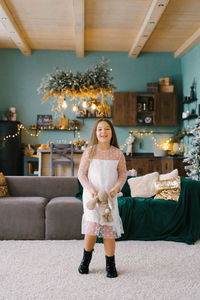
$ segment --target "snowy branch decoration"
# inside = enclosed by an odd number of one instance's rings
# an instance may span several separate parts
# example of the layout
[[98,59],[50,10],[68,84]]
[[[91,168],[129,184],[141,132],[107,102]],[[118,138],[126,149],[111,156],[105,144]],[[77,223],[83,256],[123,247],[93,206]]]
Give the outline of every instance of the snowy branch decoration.
[[64,71],[60,68],[56,68],[55,74],[47,74],[45,78],[43,78],[39,88],[37,90],[39,94],[45,94],[42,101],[48,101],[53,106],[53,110],[60,111],[62,104],[63,100],[69,99],[71,101],[76,100],[77,104],[80,104],[80,101],[86,101],[90,99],[101,99],[102,103],[109,95],[113,99],[113,90],[115,87],[111,82],[113,79],[110,74],[112,70],[109,66],[107,60],[106,62],[103,58],[100,63],[87,70],[85,73],[78,72],[74,75],[71,71]]
[[189,165],[185,166],[186,174],[189,178],[200,181],[200,116],[196,121],[196,125],[194,129],[192,131],[193,136],[194,134],[194,138],[192,138],[191,145],[191,149],[183,155],[185,157],[183,161]]

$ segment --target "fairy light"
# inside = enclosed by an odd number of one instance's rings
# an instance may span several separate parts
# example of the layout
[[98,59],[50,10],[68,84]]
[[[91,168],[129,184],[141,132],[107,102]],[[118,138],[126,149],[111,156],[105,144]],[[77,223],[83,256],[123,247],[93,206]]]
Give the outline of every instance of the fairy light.
[[[154,134],[153,130],[152,130],[148,132],[144,129],[143,131],[134,130],[133,132],[132,128],[129,132],[129,136],[134,135],[138,135],[141,139],[144,136],[151,136],[151,137],[153,141],[154,146],[155,146],[164,150],[168,150],[169,147],[171,142],[172,142],[172,140],[171,138],[167,139],[163,140],[165,141],[159,142],[158,142],[156,138],[152,135]],[[127,143],[124,143],[121,147],[120,145],[120,150],[121,148],[122,152],[127,145]]]
[[93,103],[91,106],[92,111],[93,110],[96,110],[97,108],[96,104]]
[[73,106],[72,111],[75,112],[79,109],[77,107],[76,104],[73,104]]
[[66,101],[66,99],[64,99],[62,103],[62,107],[63,109],[67,109],[68,105]]
[[30,132],[22,123],[20,126],[20,129],[23,129],[27,135],[29,135],[35,137],[39,136],[40,133],[42,131],[40,130],[34,134],[35,133]]
[[[139,135],[141,139],[143,136],[143,135],[148,136],[152,135],[153,134],[153,130],[152,130],[148,132],[147,133],[145,129],[141,132],[137,130],[134,130],[133,132],[132,128],[130,131],[129,129],[129,136],[134,135]],[[122,149],[122,152],[127,145],[127,143],[126,143],[121,146],[120,147],[121,151]]]
[[0,138],[4,143],[7,139],[18,137],[16,136],[19,136],[21,130],[24,130],[26,134],[34,137],[40,136],[39,135],[41,131],[39,131],[36,133],[35,134],[30,132],[23,124],[21,124],[19,125],[18,123],[17,128],[17,132],[13,134],[9,134],[5,136]]
[[163,140],[164,141],[157,142],[157,139],[156,138],[152,136],[152,139],[155,146],[163,150],[169,150],[169,147],[172,140],[171,138]]
[[83,109],[84,108],[87,108],[87,101],[85,99],[82,104]]

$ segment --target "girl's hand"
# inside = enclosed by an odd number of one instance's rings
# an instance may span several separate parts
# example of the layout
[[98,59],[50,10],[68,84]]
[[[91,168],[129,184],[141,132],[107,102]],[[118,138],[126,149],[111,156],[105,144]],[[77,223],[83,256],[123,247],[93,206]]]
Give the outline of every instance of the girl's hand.
[[94,188],[90,188],[90,190],[89,191],[92,197],[92,198],[96,197],[98,193],[97,192]]
[[118,187],[114,187],[116,188],[112,188],[109,192],[111,197],[113,198],[117,195],[118,191]]

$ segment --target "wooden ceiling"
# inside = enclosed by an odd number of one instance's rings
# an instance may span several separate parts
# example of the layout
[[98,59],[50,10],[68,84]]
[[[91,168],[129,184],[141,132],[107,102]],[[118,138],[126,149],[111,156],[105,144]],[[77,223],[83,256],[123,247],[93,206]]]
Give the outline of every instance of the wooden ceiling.
[[200,0],[0,0],[0,48],[19,48],[24,55],[31,55],[31,50],[39,49],[50,50],[75,50],[78,57],[83,57],[85,51],[125,51],[130,57],[137,58],[141,52],[174,52],[174,57],[180,57],[200,42]]

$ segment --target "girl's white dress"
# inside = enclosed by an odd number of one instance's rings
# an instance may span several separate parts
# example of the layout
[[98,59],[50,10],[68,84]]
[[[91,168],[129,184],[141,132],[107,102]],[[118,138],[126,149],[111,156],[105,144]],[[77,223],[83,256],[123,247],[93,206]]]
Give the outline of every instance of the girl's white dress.
[[[125,158],[121,150],[113,146],[111,146],[109,150],[101,150],[96,146],[91,146],[86,149],[83,154],[81,160],[78,173],[78,177],[83,187],[83,203],[84,213],[82,219],[82,234],[97,235],[98,237],[111,238],[119,238],[124,231],[118,209],[117,196],[113,198],[114,202],[114,208],[112,211],[113,222],[104,223],[100,223],[100,217],[98,209],[98,204],[94,210],[89,210],[86,205],[87,201],[91,200],[92,197],[88,189],[92,186],[96,191],[104,190],[108,192],[114,187],[118,186],[120,190],[125,183],[126,177],[126,165]],[[89,152],[94,150],[94,154],[90,160]]]

